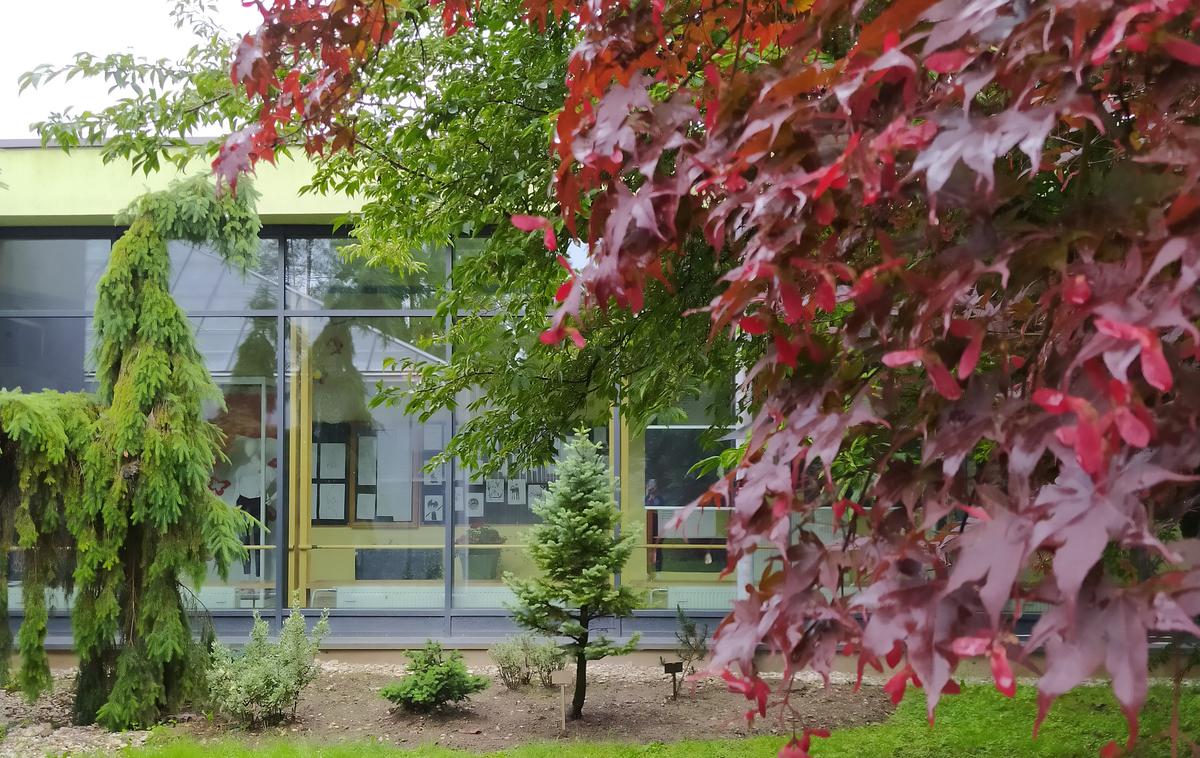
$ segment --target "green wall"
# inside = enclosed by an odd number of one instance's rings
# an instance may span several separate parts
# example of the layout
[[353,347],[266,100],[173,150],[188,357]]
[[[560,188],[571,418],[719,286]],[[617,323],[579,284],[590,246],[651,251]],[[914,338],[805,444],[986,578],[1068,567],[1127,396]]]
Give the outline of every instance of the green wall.
[[[184,173],[169,165],[149,176],[133,172],[130,162],[120,160],[104,165],[99,148],[79,148],[68,153],[53,147],[0,147],[0,182],[8,186],[0,189],[0,226],[56,226],[111,225],[115,214],[144,192],[163,188],[176,177],[210,171],[206,161],[195,160]],[[259,202],[259,212],[264,224],[296,223],[329,224],[339,217],[358,210],[362,202],[344,195],[300,195],[299,190],[312,177],[313,165],[306,157],[280,157],[275,166],[264,163],[259,166],[254,181],[262,196]]]

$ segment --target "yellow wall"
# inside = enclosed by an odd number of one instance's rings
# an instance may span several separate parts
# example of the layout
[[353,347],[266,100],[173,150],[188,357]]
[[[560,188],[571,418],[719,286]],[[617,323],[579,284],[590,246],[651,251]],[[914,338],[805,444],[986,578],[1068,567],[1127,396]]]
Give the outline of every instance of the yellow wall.
[[[429,548],[442,547],[444,539],[444,527],[430,524],[415,528],[395,527],[310,525],[309,530],[310,543],[318,547],[308,551],[308,588],[334,587],[353,583],[355,579],[355,551],[351,549],[335,549],[321,546],[344,545],[391,545]],[[500,572],[510,571],[520,577],[533,575],[534,566],[525,549],[525,537],[529,527],[521,525],[500,525],[495,528],[506,541],[501,547]],[[472,545],[473,550],[495,549]],[[441,584],[441,580],[436,580],[431,584]],[[461,571],[463,567],[457,566],[455,571]]]
[[[193,161],[183,173],[168,165],[150,176],[133,172],[130,162],[120,160],[104,165],[98,148],[80,148],[67,153],[57,148],[0,147],[0,182],[8,187],[0,190],[0,226],[47,226],[112,225],[114,216],[140,194],[164,188],[174,179],[210,171],[207,161]],[[294,158],[280,157],[276,165],[260,164],[253,182],[261,194],[258,209],[264,223],[329,223],[360,208],[362,201],[343,195],[301,195],[298,190],[311,179],[313,164],[306,157],[299,156]]]

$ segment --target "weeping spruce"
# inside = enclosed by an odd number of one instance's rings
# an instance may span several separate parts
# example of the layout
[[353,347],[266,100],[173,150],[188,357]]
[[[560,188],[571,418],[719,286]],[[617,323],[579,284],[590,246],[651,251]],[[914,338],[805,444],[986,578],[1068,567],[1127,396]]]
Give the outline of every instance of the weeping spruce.
[[[107,270],[100,281],[94,319],[96,395],[0,391],[0,527],[5,548],[13,544],[23,552],[25,619],[19,634],[20,666],[14,681],[32,698],[50,685],[43,644],[46,630],[45,589],[57,586],[74,591],[73,632],[80,663],[75,708],[76,721],[119,729],[151,725],[195,694],[204,681],[204,653],[194,640],[183,582],[202,584],[210,559],[221,573],[243,554],[244,516],[211,493],[207,485],[222,442],[219,430],[204,419],[203,405],[223,400],[196,347],[193,329],[169,293],[168,239],[213,244],[230,263],[245,267],[257,250],[258,221],[250,188],[217,197],[210,183],[198,177],[141,198],[118,220],[129,229],[114,245]],[[73,570],[62,571],[64,553],[72,556]]]
[[582,430],[570,440],[556,470],[557,477],[543,497],[531,507],[542,520],[531,532],[529,553],[538,569],[538,575],[525,581],[506,573],[505,580],[517,597],[512,609],[516,623],[541,635],[568,638],[563,650],[576,662],[575,683],[570,718],[581,719],[586,696],[588,661],[633,651],[638,636],[620,646],[589,626],[598,619],[630,616],[639,598],[629,587],[617,587],[613,579],[627,561],[635,545],[632,534],[617,538],[615,531],[619,518],[606,458]]

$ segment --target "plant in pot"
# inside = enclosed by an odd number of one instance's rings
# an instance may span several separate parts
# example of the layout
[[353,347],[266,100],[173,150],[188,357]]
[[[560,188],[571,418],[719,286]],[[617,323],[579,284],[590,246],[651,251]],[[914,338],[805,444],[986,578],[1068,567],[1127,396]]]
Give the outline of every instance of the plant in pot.
[[[474,550],[468,549],[466,553],[466,575],[468,580],[499,580],[499,567],[501,550],[499,548]],[[467,535],[467,545],[499,545],[504,543],[505,539],[496,528],[488,526],[478,526],[469,529]]]

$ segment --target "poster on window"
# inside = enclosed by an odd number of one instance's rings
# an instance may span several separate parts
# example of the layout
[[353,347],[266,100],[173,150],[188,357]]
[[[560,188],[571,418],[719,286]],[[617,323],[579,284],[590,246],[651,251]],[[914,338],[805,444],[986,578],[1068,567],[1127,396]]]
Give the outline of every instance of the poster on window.
[[508,505],[523,505],[526,501],[526,491],[527,483],[525,479],[511,479],[508,481],[507,494],[507,501]]
[[546,491],[546,486],[541,484],[528,484],[528,502],[531,506],[538,502],[540,498],[542,498]]
[[463,511],[465,506],[466,491],[464,485],[460,483],[456,483],[453,490],[454,498],[454,511],[458,513]]
[[432,486],[438,486],[443,484],[445,479],[443,466],[436,466],[431,470],[426,468],[423,472],[423,483]]
[[505,499],[505,480],[501,478],[489,478],[485,480],[485,498],[487,503],[503,503]]
[[476,518],[483,517],[485,509],[483,492],[468,492],[466,496],[466,513],[469,518]]
[[444,516],[444,496],[439,494],[437,495],[425,495],[423,498],[423,522],[428,523],[439,523],[443,522]]

